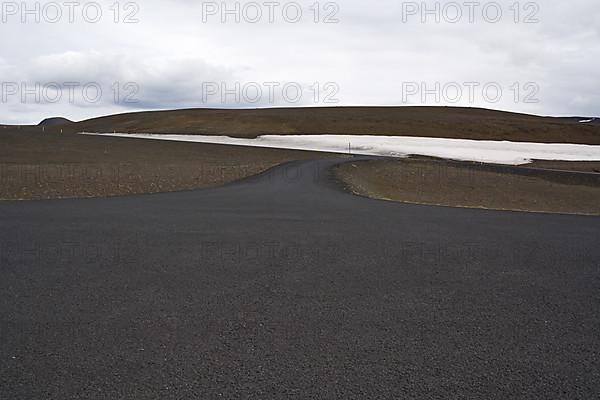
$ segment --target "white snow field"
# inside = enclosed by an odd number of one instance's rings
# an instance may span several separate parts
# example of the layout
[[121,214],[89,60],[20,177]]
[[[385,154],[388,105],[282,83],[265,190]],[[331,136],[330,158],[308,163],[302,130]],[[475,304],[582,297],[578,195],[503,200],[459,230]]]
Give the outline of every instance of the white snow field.
[[319,135],[266,135],[253,139],[244,139],[220,136],[157,134],[87,133],[84,134],[173,141],[261,147],[341,153],[357,155],[371,155],[403,158],[412,155],[429,156],[456,160],[513,165],[526,164],[534,160],[591,161],[600,161],[600,145],[556,144],[498,141],[488,141],[418,137],[390,136]]

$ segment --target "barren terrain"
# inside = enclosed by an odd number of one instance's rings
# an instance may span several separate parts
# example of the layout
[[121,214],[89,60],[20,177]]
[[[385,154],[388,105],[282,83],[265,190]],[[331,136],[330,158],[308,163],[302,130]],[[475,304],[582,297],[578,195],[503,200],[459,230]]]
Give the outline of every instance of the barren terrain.
[[334,108],[290,108],[247,110],[194,109],[184,110],[144,112],[108,116],[79,122],[46,126],[46,130],[70,132],[79,132],[168,133],[222,135],[250,138],[263,134],[347,134],[413,136],[491,140],[530,141],[534,142],[600,144],[600,124],[579,124],[577,118],[552,118],[483,109],[444,107],[338,107]]
[[323,158],[323,153],[199,144],[169,142],[70,134],[40,133],[34,128],[0,129],[0,200],[27,200],[98,197],[180,191],[219,186],[258,174],[276,165],[290,161]]
[[[0,126],[0,200],[18,200],[99,197],[192,190],[219,186],[253,176],[285,162],[350,156],[314,152],[121,138],[77,135],[76,132],[135,132],[217,134],[247,137],[270,133],[277,134],[322,133],[431,136],[457,138],[600,144],[600,124],[578,124],[576,118],[548,118],[477,109],[410,107],[391,108],[339,108],[247,110],[188,110],[123,114],[74,123],[62,118],[50,118],[39,126]],[[597,200],[600,196],[600,162],[537,161],[524,167],[482,166],[476,163],[446,161],[432,158],[421,157],[405,160],[388,160],[348,163],[338,167],[337,177],[354,193],[376,198],[433,205],[565,213],[600,214],[600,207]],[[313,171],[299,171],[309,175]]]
[[[569,169],[594,170],[598,167],[597,163],[536,162],[524,167],[516,167],[420,158],[414,159],[389,159],[362,161],[343,164],[337,168],[337,177],[346,183],[347,187],[356,194],[379,199],[411,203],[457,207],[573,214],[583,214],[600,215],[600,174],[593,172],[568,171]],[[553,167],[563,170],[549,169]]]

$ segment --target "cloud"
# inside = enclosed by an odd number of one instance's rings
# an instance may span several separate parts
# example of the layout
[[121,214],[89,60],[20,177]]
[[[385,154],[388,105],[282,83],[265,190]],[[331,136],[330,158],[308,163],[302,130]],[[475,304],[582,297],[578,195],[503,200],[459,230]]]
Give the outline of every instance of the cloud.
[[[298,23],[289,23],[283,16],[284,1],[276,10],[273,23],[268,22],[267,8],[262,7],[263,19],[257,23],[246,22],[241,14],[240,23],[234,23],[235,15],[227,15],[228,23],[221,23],[221,13],[203,16],[203,3],[186,0],[167,2],[148,0],[126,10],[121,2],[118,16],[111,8],[113,1],[99,1],[103,17],[97,24],[86,21],[78,8],[73,21],[22,23],[19,15],[7,17],[7,22],[0,25],[0,71],[3,82],[25,83],[29,88],[37,82],[43,85],[54,82],[60,84],[64,92],[64,82],[97,83],[104,93],[96,103],[79,98],[52,103],[19,98],[16,94],[0,104],[0,119],[5,122],[33,123],[49,115],[60,115],[76,119],[123,111],[188,107],[235,107],[321,105],[392,105],[411,104],[476,106],[549,115],[598,115],[600,73],[597,66],[600,55],[600,17],[592,0],[577,0],[567,3],[539,3],[537,9],[528,2],[518,3],[518,15],[513,7],[514,1],[499,1],[503,13],[499,23],[485,21],[480,6],[470,23],[466,8],[459,23],[447,23],[444,18],[453,16],[440,13],[440,24],[434,21],[436,15],[425,15],[428,22],[422,23],[421,9],[414,15],[402,15],[407,3],[385,0],[370,3],[348,0],[326,9],[327,2],[320,2],[317,14],[312,2],[298,2],[304,14]],[[428,89],[459,84],[464,95],[456,102],[450,102],[449,93],[406,96],[405,88],[415,83]],[[215,83],[230,88],[253,88],[257,83],[264,92],[257,101],[252,101],[248,93],[204,96],[206,87]],[[503,91],[499,101],[489,101],[480,88],[496,83]],[[303,96],[294,103],[280,91],[285,84],[301,88]],[[264,85],[276,81],[279,85],[271,100]],[[464,83],[479,83],[472,100]],[[339,103],[323,103],[332,92]],[[130,24],[123,23],[128,16],[140,22]],[[336,85],[337,90],[325,91],[326,84]],[[228,10],[234,10],[235,1],[227,1]],[[524,101],[535,91],[535,102]],[[340,23],[323,23],[328,16]],[[528,84],[536,84],[537,90],[527,91]],[[125,97],[132,96],[138,102],[125,102]],[[528,16],[539,23],[523,23]],[[442,1],[439,6],[440,11],[451,1]],[[433,9],[435,2],[428,2],[429,9]],[[248,3],[240,2],[239,11]]]

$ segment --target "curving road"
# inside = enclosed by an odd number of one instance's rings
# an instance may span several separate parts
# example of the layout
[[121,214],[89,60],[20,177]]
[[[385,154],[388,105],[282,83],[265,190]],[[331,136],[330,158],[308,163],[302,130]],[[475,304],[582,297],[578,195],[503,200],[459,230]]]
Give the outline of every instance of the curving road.
[[347,194],[330,176],[329,167],[335,160],[282,165],[256,178],[210,190],[107,199],[0,203],[0,317],[0,399],[110,399],[317,398],[324,399],[487,398],[597,398],[600,391],[600,218],[441,208],[377,201]]

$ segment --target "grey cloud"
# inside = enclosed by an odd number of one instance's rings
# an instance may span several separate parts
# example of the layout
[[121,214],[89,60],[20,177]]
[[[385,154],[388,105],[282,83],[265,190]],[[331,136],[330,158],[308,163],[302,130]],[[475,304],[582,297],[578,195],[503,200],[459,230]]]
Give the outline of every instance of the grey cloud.
[[[215,100],[202,102],[203,82],[224,82],[230,87],[237,82],[298,82],[307,94],[314,83],[335,82],[339,87],[339,105],[401,105],[403,83],[498,82],[506,89],[514,83],[536,82],[540,88],[539,103],[514,102],[509,95],[498,103],[459,104],[552,115],[600,115],[598,92],[600,76],[597,66],[600,55],[600,17],[592,0],[539,3],[539,24],[515,24],[509,15],[496,25],[484,22],[451,24],[422,23],[417,19],[402,23],[402,3],[390,0],[367,3],[355,0],[340,1],[339,24],[314,24],[309,14],[299,23],[220,24],[218,19],[203,25],[201,18],[201,3],[187,0],[168,2],[149,0],[140,4],[139,24],[125,25],[106,21],[93,25],[84,23],[48,25],[11,23],[0,26],[0,72],[4,80],[35,82],[93,81],[107,87],[115,82],[139,84],[138,103],[116,103],[108,96],[97,103],[24,104],[14,103],[0,104],[0,118],[4,121],[35,122],[47,113],[75,118],[93,117],[99,114],[137,109],[156,109],[205,106],[230,107],[313,105],[307,97],[292,105],[279,94],[273,104],[263,99],[256,103]],[[515,1],[500,1],[505,10]],[[113,1],[101,1],[107,8]]]

